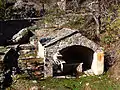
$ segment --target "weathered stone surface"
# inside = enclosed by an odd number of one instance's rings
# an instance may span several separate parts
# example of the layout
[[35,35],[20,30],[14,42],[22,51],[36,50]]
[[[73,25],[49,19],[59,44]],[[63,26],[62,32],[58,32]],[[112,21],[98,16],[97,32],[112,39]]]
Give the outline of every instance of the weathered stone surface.
[[30,76],[30,78],[39,78],[37,79],[43,78],[43,71],[44,65],[43,58],[37,57],[37,54],[38,48],[36,47],[37,45],[33,43],[34,44],[24,44],[20,45],[20,49],[19,53],[20,51],[19,62],[18,62],[20,69],[21,67],[21,71],[22,70]]
[[50,77],[54,76],[53,75],[53,66],[51,62],[51,61],[46,58],[44,61],[44,76],[45,78]]
[[[63,28],[63,29],[50,30],[50,33],[49,30],[38,31],[37,36],[38,34],[39,38],[49,37],[54,39],[52,39],[52,40],[44,45],[45,49],[45,61],[44,59],[45,68],[44,66],[45,74],[44,72],[45,77],[48,77],[53,75],[53,70],[52,72],[53,68],[52,70],[54,63],[55,65],[54,59],[54,55],[59,52],[63,50],[68,47],[75,46],[81,46],[86,47],[91,49],[91,51],[92,57],[93,55],[92,53],[96,51],[97,49],[101,49],[99,48],[101,47],[92,41],[88,39],[84,36],[81,35],[78,30],[72,30],[67,28]],[[62,63],[62,61],[59,62],[59,59],[58,61],[60,66]],[[91,59],[91,56],[90,57]]]
[[15,3],[14,8],[22,8],[23,7],[23,3],[25,3],[21,0],[19,0]]
[[37,56],[37,49],[34,45],[28,44],[23,44],[21,45],[20,46],[20,52],[19,50],[20,55],[19,59],[22,60],[33,58],[36,58]]
[[49,42],[50,43],[46,43],[45,47],[48,47],[55,44],[57,42],[71,36],[78,32],[79,31],[74,31],[66,33],[65,33],[61,36],[57,37]]
[[14,12],[13,14],[13,18],[25,18],[32,17],[36,17],[37,9],[35,8],[40,7],[38,5],[32,2],[25,2],[22,0],[17,0],[13,7],[13,10],[17,12]]
[[[62,40],[61,41],[61,37],[65,37],[65,35],[68,36],[67,34],[70,34],[68,33],[72,31],[73,30],[69,31],[71,29],[65,29],[65,28],[59,31],[59,36],[55,36],[57,37],[50,42],[50,43],[54,42],[54,44],[50,46],[51,45],[46,44],[45,47],[46,45],[46,49],[47,55],[44,56],[49,57],[50,60],[52,60],[52,56],[57,52],[69,46],[78,45],[85,46],[92,49],[94,51],[95,51],[99,48],[101,47],[97,45],[97,44],[83,36],[78,32],[76,33],[72,33],[74,34],[70,36],[65,38]],[[74,30],[73,32],[75,32]]]
[[29,42],[30,37],[33,36],[33,33],[29,30],[26,28],[23,29],[16,34],[12,37],[12,42],[15,43],[19,43],[20,44]]
[[21,50],[34,50],[35,48],[33,45],[29,44],[21,44],[20,47]]
[[24,59],[20,59],[19,62],[19,66],[23,71],[27,71],[27,74],[31,75],[30,76],[30,78],[34,78],[35,77],[39,79],[43,77],[43,72],[44,66],[43,59],[41,58],[27,58],[29,59],[26,58]]
[[65,11],[66,9],[66,0],[62,0],[58,2],[57,3],[60,9]]

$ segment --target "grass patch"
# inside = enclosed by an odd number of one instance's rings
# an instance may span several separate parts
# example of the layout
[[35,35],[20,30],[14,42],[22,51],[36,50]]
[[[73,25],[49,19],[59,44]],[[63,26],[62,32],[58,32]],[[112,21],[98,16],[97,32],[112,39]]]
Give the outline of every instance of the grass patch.
[[85,22],[84,17],[80,15],[81,16],[78,16],[74,17],[76,16],[71,16],[72,19],[67,23],[64,25],[62,26],[65,27],[63,26],[75,29],[81,29],[83,26]]
[[[112,80],[106,75],[102,75],[100,76],[92,76],[82,77],[79,79],[73,78],[75,79],[60,79],[52,78],[48,78],[44,80],[36,80],[38,82],[34,83],[33,82],[34,80],[29,80],[29,78],[25,78],[25,76],[19,76],[19,78],[16,83],[15,83],[10,87],[6,90],[10,90],[10,88],[14,88],[14,90],[18,90],[19,87],[19,90],[28,90],[30,87],[37,86],[41,89],[39,90],[43,89],[41,90],[118,90],[120,89],[120,85],[119,85],[120,83]],[[22,85],[22,89],[20,89],[21,87]]]

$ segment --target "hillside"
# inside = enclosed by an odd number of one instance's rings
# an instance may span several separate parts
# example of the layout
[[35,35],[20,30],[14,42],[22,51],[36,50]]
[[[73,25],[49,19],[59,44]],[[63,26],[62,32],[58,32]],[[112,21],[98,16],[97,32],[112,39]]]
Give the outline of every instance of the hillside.
[[[119,72],[120,66],[120,1],[118,0],[88,0],[90,1],[84,0],[66,0],[65,4],[61,4],[62,0],[50,0],[16,0],[13,2],[10,0],[6,3],[2,2],[2,0],[0,0],[0,19],[1,21],[8,20],[20,20],[25,19],[36,18],[39,20],[33,21],[31,19],[32,25],[28,29],[36,34],[39,39],[48,35],[53,37],[58,36],[56,32],[64,28],[70,28],[68,29],[78,30],[81,34],[82,35],[91,40],[100,46],[104,48],[105,60],[105,64],[104,62],[105,67],[104,72],[102,75],[96,76],[88,76],[84,75],[79,78],[72,78],[68,79],[68,78],[63,79],[53,78],[50,77],[46,79],[42,79],[31,76],[27,73],[17,74],[16,75],[12,77],[13,81],[9,87],[7,87],[7,90],[119,90],[120,88],[120,70]],[[25,56],[26,57],[27,57],[27,53],[26,55],[22,56],[19,57],[21,58]],[[21,1],[21,4],[16,2]],[[41,34],[40,31],[44,31]],[[35,52],[34,49],[33,52]],[[16,3],[16,8],[15,6]]]

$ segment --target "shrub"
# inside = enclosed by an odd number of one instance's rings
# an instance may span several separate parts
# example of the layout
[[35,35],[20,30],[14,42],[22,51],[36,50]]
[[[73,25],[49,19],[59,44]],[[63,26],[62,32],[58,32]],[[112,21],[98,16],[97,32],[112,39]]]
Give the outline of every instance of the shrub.
[[0,21],[2,18],[2,21],[5,17],[5,0],[0,0]]

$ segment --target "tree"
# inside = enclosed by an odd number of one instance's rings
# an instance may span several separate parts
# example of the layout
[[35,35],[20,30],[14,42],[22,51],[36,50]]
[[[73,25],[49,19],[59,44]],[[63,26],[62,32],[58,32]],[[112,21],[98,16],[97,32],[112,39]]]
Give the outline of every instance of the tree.
[[100,21],[101,15],[100,17],[101,13],[100,2],[100,0],[95,0],[97,1],[94,1],[90,3],[89,3],[88,7],[90,10],[95,21],[97,26],[96,27],[96,33],[97,37],[99,37],[101,26],[101,19]]

